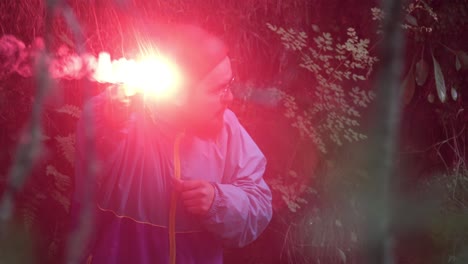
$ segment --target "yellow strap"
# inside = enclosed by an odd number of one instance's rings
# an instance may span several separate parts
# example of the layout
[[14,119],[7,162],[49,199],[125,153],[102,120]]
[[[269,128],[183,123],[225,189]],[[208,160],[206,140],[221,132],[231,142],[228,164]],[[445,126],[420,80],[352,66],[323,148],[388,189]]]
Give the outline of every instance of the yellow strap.
[[[171,200],[169,216],[169,234],[170,264],[176,264],[176,234],[175,230],[176,210],[178,195],[174,189],[171,194]],[[180,179],[180,143],[182,136],[183,138],[183,133],[179,133],[176,138],[174,145],[174,176],[176,179]]]

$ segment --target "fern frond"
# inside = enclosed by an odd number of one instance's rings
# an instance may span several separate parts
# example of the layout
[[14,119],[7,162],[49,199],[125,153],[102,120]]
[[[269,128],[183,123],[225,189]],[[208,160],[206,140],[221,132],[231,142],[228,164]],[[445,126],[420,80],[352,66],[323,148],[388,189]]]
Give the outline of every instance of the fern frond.
[[71,184],[71,180],[70,176],[61,173],[52,165],[48,165],[46,168],[46,175],[55,177],[54,178],[54,182],[56,189],[52,191],[51,197],[62,206],[67,213],[69,212],[70,204],[71,203],[70,198],[65,196],[62,192],[66,192],[70,190]]
[[52,256],[56,256],[58,254],[59,246],[59,240],[55,238],[49,245],[48,250],[48,255],[51,260],[52,258]]
[[59,191],[56,190],[52,192],[52,198],[62,206],[67,213],[69,212],[71,202],[69,197],[67,197]]
[[64,113],[76,118],[78,118],[81,116],[81,112],[80,108],[74,105],[68,104],[65,105],[61,107],[56,109],[56,111],[60,113]]
[[52,165],[48,165],[46,168],[46,175],[55,177],[54,178],[54,182],[55,186],[59,191],[65,192],[69,191],[72,185],[71,178],[70,176],[61,173]]
[[40,202],[46,198],[46,196],[42,193],[38,193],[35,195],[26,201],[27,202],[22,206],[20,210],[22,215],[23,221],[24,226],[26,230],[31,230],[37,218],[37,213],[39,209]]
[[66,136],[61,136],[59,135],[54,138],[57,142],[60,148],[61,152],[60,154],[64,156],[66,160],[70,163],[71,166],[74,166],[75,143],[75,134],[73,133]]

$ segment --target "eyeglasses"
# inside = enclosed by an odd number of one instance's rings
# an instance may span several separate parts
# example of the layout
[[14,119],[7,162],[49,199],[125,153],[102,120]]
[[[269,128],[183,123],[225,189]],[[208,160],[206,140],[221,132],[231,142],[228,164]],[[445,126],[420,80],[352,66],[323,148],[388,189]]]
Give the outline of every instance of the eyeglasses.
[[226,85],[220,92],[220,98],[221,100],[225,100],[231,89],[233,82],[234,84],[235,77],[232,77],[232,78]]

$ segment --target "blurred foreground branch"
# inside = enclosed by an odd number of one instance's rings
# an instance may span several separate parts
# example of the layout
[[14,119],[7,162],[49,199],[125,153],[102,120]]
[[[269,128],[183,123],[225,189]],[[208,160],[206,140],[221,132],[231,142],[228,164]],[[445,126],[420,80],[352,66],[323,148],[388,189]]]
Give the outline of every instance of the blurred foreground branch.
[[402,68],[402,50],[404,41],[401,26],[402,0],[382,0],[382,9],[385,14],[383,29],[383,39],[380,52],[381,66],[376,85],[377,97],[375,104],[375,114],[373,122],[374,126],[370,138],[368,151],[368,170],[370,175],[376,179],[371,189],[374,197],[370,196],[367,202],[372,204],[369,208],[368,214],[371,225],[370,236],[367,247],[368,253],[368,263],[382,263],[389,264],[394,263],[395,221],[396,188],[398,179],[394,176],[395,168],[394,160],[399,140],[398,135],[400,124],[400,109],[401,95],[399,82]]
[[[66,263],[70,264],[79,263],[86,248],[92,231],[93,224],[93,207],[92,203],[94,195],[94,177],[96,173],[96,155],[95,151],[93,118],[90,107],[86,103],[90,96],[90,90],[88,85],[84,85],[84,105],[82,115],[86,127],[84,147],[85,152],[83,166],[84,166],[83,175],[75,175],[75,177],[81,177],[86,186],[84,186],[85,193],[79,207],[74,209],[78,215],[71,215],[77,218],[76,226],[72,224],[72,229],[69,235],[66,251]],[[74,37],[74,43],[77,52],[80,56],[85,53],[85,40],[82,29],[74,12],[70,6],[64,0],[60,6],[60,10],[68,26],[72,32]],[[89,85],[89,81],[85,78],[85,83]],[[74,222],[75,218],[70,221]],[[90,69],[86,69],[88,72]]]
[[[0,239],[4,239],[9,229],[14,207],[14,199],[16,195],[21,189],[29,176],[37,157],[41,149],[41,119],[43,112],[43,106],[47,91],[52,87],[52,80],[50,74],[47,60],[50,46],[50,36],[48,36],[45,46],[45,50],[40,55],[36,67],[36,91],[32,107],[31,116],[27,128],[20,137],[20,139],[12,165],[9,171],[5,191],[0,202]],[[46,20],[46,27],[51,29],[52,23],[50,16]]]
[[[74,46],[78,54],[85,54],[85,39],[79,23],[71,7],[63,0],[45,0],[46,9],[45,24],[45,48],[38,58],[36,65],[35,77],[36,79],[36,92],[34,97],[30,119],[27,128],[23,133],[17,148],[8,177],[6,188],[0,203],[0,240],[5,241],[12,229],[12,218],[14,210],[14,204],[16,195],[20,192],[24,184],[31,173],[35,162],[41,151],[41,123],[44,110],[44,102],[48,91],[53,87],[54,83],[49,68],[50,68],[51,48],[53,40],[53,23],[55,18],[61,15],[64,17],[66,24],[74,36]],[[72,230],[69,238],[68,249],[66,253],[67,263],[77,263],[82,253],[83,248],[91,232],[92,218],[91,202],[93,192],[91,183],[88,188],[84,188],[89,192],[84,196],[87,200],[82,203],[80,214],[76,230]],[[84,168],[84,175],[79,175],[84,178],[84,182],[90,183],[93,178],[95,157],[93,140],[92,117],[89,109],[85,108],[83,112],[83,119],[86,125],[87,129],[85,137],[85,149],[87,153]],[[83,87],[86,101],[90,93],[88,87]]]

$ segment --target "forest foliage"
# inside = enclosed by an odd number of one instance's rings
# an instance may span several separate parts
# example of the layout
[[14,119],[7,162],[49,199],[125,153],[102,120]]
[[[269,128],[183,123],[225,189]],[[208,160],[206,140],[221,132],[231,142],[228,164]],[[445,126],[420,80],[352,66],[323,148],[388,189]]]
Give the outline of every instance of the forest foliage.
[[[274,191],[274,219],[260,239],[246,248],[226,250],[226,263],[361,263],[366,240],[366,209],[359,196],[374,176],[352,164],[368,142],[372,107],[376,100],[375,75],[379,66],[378,48],[383,34],[381,23],[386,15],[375,1],[233,1],[77,1],[66,1],[78,20],[85,37],[86,51],[95,56],[104,49],[116,57],[129,56],[137,20],[195,22],[218,34],[228,43],[237,80],[234,89],[236,99],[232,107],[267,156],[269,164],[265,178]],[[462,263],[467,257],[467,234],[468,179],[465,150],[466,124],[468,116],[465,112],[468,62],[468,41],[463,34],[468,25],[468,5],[462,1],[411,0],[402,8],[406,50],[402,72],[402,123],[397,161],[403,201],[408,193],[420,197],[416,202],[436,204],[436,209],[427,221],[399,236],[396,251],[398,263]],[[8,1],[0,2],[0,57],[0,124],[2,128],[0,161],[1,189],[8,187],[7,178],[17,145],[30,139],[26,129],[35,100],[36,80],[33,76],[37,54],[44,49],[44,40],[49,41],[50,55],[58,72],[48,95],[42,115],[41,150],[30,177],[15,197],[14,208],[15,230],[19,230],[18,243],[12,243],[13,253],[29,250],[39,263],[62,263],[65,255],[73,180],[75,129],[76,121],[82,113],[85,83],[80,76],[70,75],[78,60],[76,43],[65,16],[48,12],[45,1]],[[104,89],[105,85],[93,83],[89,88],[92,95]],[[16,263],[30,263],[30,259],[18,255]],[[47,18],[54,18],[51,26],[45,23]]]

